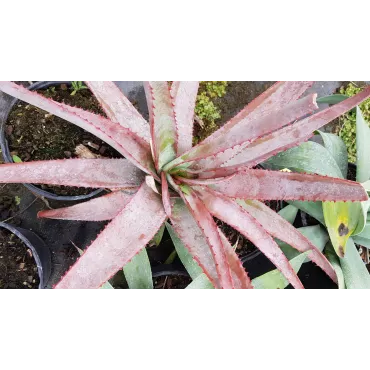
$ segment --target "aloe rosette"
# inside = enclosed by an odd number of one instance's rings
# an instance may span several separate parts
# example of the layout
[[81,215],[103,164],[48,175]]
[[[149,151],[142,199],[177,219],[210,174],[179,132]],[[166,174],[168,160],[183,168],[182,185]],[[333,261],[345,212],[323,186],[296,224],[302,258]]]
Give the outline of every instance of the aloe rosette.
[[263,200],[350,201],[366,201],[368,197],[363,185],[351,181],[317,175],[269,171],[254,168],[257,164],[310,138],[313,132],[354,107],[370,96],[370,88],[327,109],[313,113],[317,108],[315,94],[300,98],[310,86],[311,82],[278,82],[249,104],[238,114],[217,131],[196,146],[192,146],[194,109],[199,82],[175,82],[171,86],[166,82],[145,82],[145,88],[149,110],[149,125],[113,82],[86,82],[104,109],[107,118],[51,100],[11,82],[0,82],[0,90],[77,125],[97,136],[122,154],[123,159],[73,159],[6,164],[0,165],[0,183],[34,183],[111,189],[110,194],[70,207],[40,212],[39,217],[88,221],[112,220],[55,287],[57,288],[99,288],[143,249],[168,219],[176,233],[215,288],[252,288],[252,283],[229,242],[216,225],[214,217],[221,219],[247,238],[260,249],[295,288],[303,288],[301,281],[273,237],[280,239],[308,257],[336,281],[335,271],[324,255],[303,235],[288,222],[264,204]]

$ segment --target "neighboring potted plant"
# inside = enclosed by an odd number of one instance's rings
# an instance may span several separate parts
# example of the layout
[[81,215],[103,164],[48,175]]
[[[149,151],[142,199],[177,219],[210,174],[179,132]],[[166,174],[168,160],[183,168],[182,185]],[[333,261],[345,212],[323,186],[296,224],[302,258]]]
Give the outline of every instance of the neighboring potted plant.
[[[214,286],[218,288],[252,288],[253,284],[227,239],[214,222],[212,215],[229,224],[249,239],[275,264],[286,280],[296,289],[303,286],[292,266],[272,236],[289,244],[317,264],[336,282],[337,277],[332,266],[316,246],[290,224],[259,200],[282,200],[365,201],[369,197],[361,185],[355,182],[322,176],[255,169],[251,168],[275,154],[307,140],[313,132],[370,96],[370,88],[332,107],[307,117],[316,107],[314,95],[298,99],[311,83],[303,82],[279,82],[257,98],[220,129],[196,146],[192,147],[193,114],[198,84],[191,82],[174,82],[170,90],[167,82],[150,82],[145,84],[150,116],[150,130],[145,120],[112,82],[87,82],[89,87],[100,101],[108,119],[83,110],[50,100],[10,82],[0,82],[0,90],[74,123],[97,136],[121,153],[126,159],[84,159],[6,164],[0,166],[0,182],[27,182],[112,189],[113,193],[71,207],[41,212],[40,217],[87,220],[113,220],[92,244],[58,284],[56,288],[98,288],[140,252],[169,218],[176,233]],[[236,202],[239,197],[246,201]]]
[[[39,281],[38,287],[41,289],[45,288],[48,282],[50,276],[51,270],[51,257],[49,248],[45,244],[41,238],[36,234],[28,230],[12,225],[6,223],[0,222],[0,229],[6,229],[11,233],[23,243],[25,248],[27,248],[31,251],[30,256],[34,261],[37,267],[37,273]],[[31,280],[30,282],[26,281],[24,282],[27,287],[31,287],[31,283],[36,283],[32,279],[32,272],[27,272],[27,276],[30,273]],[[25,268],[21,266],[25,265],[24,261],[22,260],[16,262],[22,267],[19,268],[22,270]]]
[[[327,228],[331,241],[326,247],[325,252],[337,273],[340,288],[370,288],[370,276],[364,262],[369,263],[369,253],[367,249],[370,245],[369,201],[359,202],[307,202],[293,201],[292,204]],[[347,149],[342,139],[336,135],[319,131],[317,136],[322,138],[322,146],[317,142],[307,142],[269,159],[264,165],[273,169],[288,168],[292,171],[314,173],[341,178],[349,178],[361,182],[366,190],[370,192],[370,145],[370,129],[366,123],[359,107],[356,109],[356,138],[357,156],[356,165],[348,163]],[[354,244],[362,249],[363,261]],[[340,101],[347,101],[342,96]]]

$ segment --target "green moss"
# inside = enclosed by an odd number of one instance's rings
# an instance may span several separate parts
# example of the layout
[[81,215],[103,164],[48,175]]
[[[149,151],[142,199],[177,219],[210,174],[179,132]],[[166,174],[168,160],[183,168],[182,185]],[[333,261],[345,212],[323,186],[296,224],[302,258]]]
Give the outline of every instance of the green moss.
[[[346,145],[348,153],[348,158],[350,162],[355,163],[356,161],[356,114],[354,110],[353,110],[340,117],[340,129],[338,134],[343,140]],[[350,96],[350,97],[360,92],[362,88],[355,86],[352,82],[346,87],[341,87],[340,93]],[[370,99],[363,101],[363,103],[359,105],[364,117],[366,122],[370,123]]]
[[199,130],[197,134],[194,138],[194,144],[204,139],[218,129],[219,126],[215,123],[221,118],[220,109],[215,105],[214,100],[217,98],[223,97],[226,93],[227,81],[201,81],[200,85],[195,108],[195,114],[202,120],[204,125]]

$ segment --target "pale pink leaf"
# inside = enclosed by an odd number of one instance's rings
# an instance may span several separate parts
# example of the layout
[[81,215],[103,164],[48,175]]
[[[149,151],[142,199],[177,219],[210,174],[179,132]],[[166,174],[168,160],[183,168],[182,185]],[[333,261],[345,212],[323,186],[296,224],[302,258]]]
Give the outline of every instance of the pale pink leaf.
[[131,260],[135,255],[141,251],[154,236],[164,222],[166,217],[160,197],[155,193],[144,183],[126,206],[111,222],[72,267],[57,285],[56,288],[61,289],[75,289],[98,288],[107,281],[119,270]]
[[177,135],[178,139],[177,148],[177,155],[181,155],[192,147],[193,134],[194,112],[199,83],[198,81],[173,81],[171,87],[171,94],[174,105],[174,110],[177,127]]
[[84,81],[96,97],[109,119],[129,129],[148,143],[150,142],[150,129],[148,123],[127,98],[113,81]]
[[173,107],[169,87],[166,81],[161,81],[157,82],[153,81],[149,81],[145,83],[145,88],[150,116],[150,125],[152,144],[153,153],[156,167],[158,171],[167,163],[173,160],[176,156],[176,147],[177,141],[176,126]]
[[67,207],[57,209],[45,210],[38,213],[38,218],[45,218],[67,220],[96,221],[101,221],[110,220],[116,217],[130,201],[135,193],[134,191],[130,192],[124,191],[117,191],[82,203]]
[[[192,189],[189,187],[183,191],[169,176],[168,180],[174,189],[176,189],[181,196],[193,216],[206,239],[208,245],[211,251],[214,261],[219,281],[220,287],[224,289],[228,289],[233,288],[233,285],[230,268],[228,264],[226,253],[220,237],[217,231],[217,227],[212,217],[205,206]],[[179,238],[182,238],[181,234]]]
[[221,287],[212,253],[205,236],[187,207],[181,199],[171,199],[172,206],[171,223],[176,233],[195,260],[203,270],[213,285],[217,288]]
[[229,197],[236,198],[266,200],[294,200],[317,201],[366,201],[368,198],[366,191],[362,185],[353,181],[319,175],[277,171],[272,171],[257,169],[245,169],[237,173],[231,178],[216,184],[212,185],[212,188]]
[[237,173],[235,173],[225,177],[219,177],[217,178],[213,177],[208,179],[198,178],[190,178],[176,177],[176,178],[179,182],[184,183],[190,185],[199,185],[203,186],[208,185],[212,185],[222,183],[233,178],[236,174]]
[[314,114],[311,116],[289,126],[281,129],[263,137],[255,141],[242,151],[230,160],[222,165],[231,169],[236,169],[242,167],[252,167],[266,160],[277,153],[284,151],[301,143],[308,140],[312,136],[313,132],[345,113],[359,104],[370,96],[370,87],[367,87],[360,93],[324,110]]
[[234,288],[237,289],[254,289],[250,279],[243,266],[239,258],[232,247],[230,243],[226,237],[219,228],[218,230],[220,237],[225,249],[233,280]]
[[279,269],[290,283],[296,288],[303,288],[303,286],[288,260],[277,244],[258,222],[244,209],[232,200],[223,195],[205,187],[194,186],[194,188],[212,215],[225,222],[247,238]]
[[195,219],[206,237],[208,244],[210,247],[215,263],[221,287],[225,289],[233,289],[233,283],[230,268],[224,246],[218,233],[216,224],[206,207],[190,187],[189,191],[181,193],[182,197],[189,208]]
[[94,188],[132,188],[141,185],[144,179],[144,173],[125,159],[68,159],[62,160],[39,161],[16,163],[0,164],[0,183],[28,183],[71,186]]
[[162,172],[161,175],[161,185],[162,195],[163,205],[166,213],[168,217],[171,217],[171,213],[172,213],[171,209],[170,196],[169,191],[168,184],[165,172]]

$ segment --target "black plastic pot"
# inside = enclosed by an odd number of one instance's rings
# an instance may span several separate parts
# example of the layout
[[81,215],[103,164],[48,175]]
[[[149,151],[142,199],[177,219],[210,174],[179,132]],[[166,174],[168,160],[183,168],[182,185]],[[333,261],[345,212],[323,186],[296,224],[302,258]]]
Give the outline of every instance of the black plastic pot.
[[[3,97],[0,97],[1,101],[0,102],[0,144],[3,156],[5,162],[9,163],[13,163],[13,161],[8,144],[5,133],[5,126],[10,112],[15,104],[17,104],[18,100],[7,95],[3,93]],[[61,196],[44,190],[34,185],[30,184],[24,184],[24,186],[30,190],[34,194],[50,199],[62,201],[75,201],[87,199],[91,198],[105,190],[103,189],[98,189],[86,195],[72,196]],[[29,90],[33,90],[44,89],[64,83],[70,86],[71,82],[69,81],[40,81],[35,83],[28,87]]]
[[49,248],[48,248],[40,237],[34,233],[28,230],[18,227],[4,223],[0,222],[0,228],[6,229],[22,240],[23,243],[32,251],[33,257],[36,263],[40,282],[39,289],[44,289],[46,286],[50,277],[51,271],[51,256]]
[[183,266],[179,265],[179,266],[171,264],[167,265],[164,264],[152,267],[152,274],[153,278],[157,278],[158,277],[175,275],[178,276],[189,276],[188,272],[186,270]]

